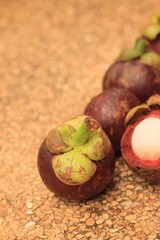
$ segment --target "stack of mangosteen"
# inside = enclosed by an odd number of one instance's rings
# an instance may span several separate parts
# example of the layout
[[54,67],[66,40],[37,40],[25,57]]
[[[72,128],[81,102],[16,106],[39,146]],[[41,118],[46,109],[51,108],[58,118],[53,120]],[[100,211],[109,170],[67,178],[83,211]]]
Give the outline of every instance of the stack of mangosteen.
[[126,49],[121,52],[118,58],[109,68],[105,73],[102,84],[102,92],[92,98],[86,107],[83,114],[74,118],[68,120],[50,131],[40,146],[38,154],[38,169],[41,177],[45,185],[52,191],[62,197],[72,200],[82,200],[91,198],[97,195],[108,185],[114,174],[115,164],[116,158],[121,155],[130,168],[139,176],[153,183],[160,184],[160,83],[160,13],[152,17],[152,22],[144,31],[143,35],[135,41],[135,46],[131,49]]

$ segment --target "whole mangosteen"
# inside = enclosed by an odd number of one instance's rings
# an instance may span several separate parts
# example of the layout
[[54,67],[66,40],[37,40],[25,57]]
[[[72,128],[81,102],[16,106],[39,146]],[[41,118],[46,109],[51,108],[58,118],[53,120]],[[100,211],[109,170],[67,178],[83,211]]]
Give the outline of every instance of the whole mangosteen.
[[87,105],[84,111],[84,114],[92,117],[96,119],[101,125],[103,129],[110,139],[116,152],[120,152],[120,140],[125,128],[124,127],[124,123],[126,115],[131,108],[139,104],[140,103],[136,96],[128,90],[127,89],[117,88],[112,88],[102,92],[96,96],[93,97]]
[[116,87],[125,88],[129,90],[135,94],[139,98],[142,103],[152,95],[160,92],[160,56],[153,52],[147,52],[146,47],[148,43],[145,39],[139,38],[141,39],[137,39],[136,43],[133,49],[125,49],[120,55],[116,62],[112,64],[106,72],[103,81],[103,90],[106,90],[110,88]]
[[72,200],[82,200],[94,197],[102,191],[110,181],[113,175],[115,166],[115,157],[111,142],[96,120],[88,116],[82,115],[69,120],[62,124],[56,127],[50,131],[41,145],[38,154],[38,169],[41,177],[45,185],[53,192],[64,198]]
[[146,103],[133,108],[128,113],[126,117],[126,129],[122,137],[121,144],[121,150],[122,156],[130,168],[139,176],[153,183],[160,184],[160,95],[154,95],[150,97]]

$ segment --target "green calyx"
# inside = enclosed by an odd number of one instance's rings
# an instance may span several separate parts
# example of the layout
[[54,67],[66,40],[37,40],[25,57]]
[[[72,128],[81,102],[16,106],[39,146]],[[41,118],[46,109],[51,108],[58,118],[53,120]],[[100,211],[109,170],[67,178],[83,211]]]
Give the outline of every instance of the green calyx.
[[118,59],[118,60],[125,61],[136,59],[140,57],[141,56],[141,52],[136,49],[132,49],[128,48],[129,49],[124,49],[121,53]]
[[147,40],[143,38],[139,38],[138,40],[137,38],[134,48],[130,49],[124,49],[120,55],[118,60],[125,61],[133,60],[137,59],[144,64],[149,65],[155,68],[160,68],[160,55],[154,52],[148,52],[147,49],[148,44],[149,44]]
[[123,61],[127,61],[131,60],[138,59],[140,58],[142,54],[146,52],[146,48],[148,44],[148,41],[142,38],[138,38],[136,41],[135,46],[132,48],[124,49],[121,53],[118,59],[119,60]]
[[72,119],[57,127],[50,131],[50,132],[46,138],[46,145],[49,151],[54,154],[52,161],[52,166],[54,170],[55,174],[59,180],[66,184],[71,185],[80,185],[88,181],[92,178],[96,171],[97,166],[94,161],[98,161],[102,159],[106,156],[109,151],[111,146],[110,142],[108,138],[101,128],[98,122],[94,119],[88,116],[82,115],[82,116]]

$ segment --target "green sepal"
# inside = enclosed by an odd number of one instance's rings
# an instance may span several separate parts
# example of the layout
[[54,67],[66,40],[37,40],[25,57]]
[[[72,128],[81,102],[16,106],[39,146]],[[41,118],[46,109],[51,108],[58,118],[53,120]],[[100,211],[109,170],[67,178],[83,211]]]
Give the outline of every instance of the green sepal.
[[160,34],[160,24],[155,24],[148,26],[144,32],[144,36],[150,40],[152,40],[156,39],[157,35]]
[[123,50],[118,58],[118,60],[125,61],[133,60],[139,58],[141,55],[142,54],[140,50],[136,49],[132,49],[128,48],[129,49],[125,49]]
[[88,158],[81,153],[76,149],[73,150],[63,154],[54,156],[52,160],[52,164],[55,174],[59,180],[60,180],[64,183],[70,185],[81,185],[88,181],[92,178],[96,171],[96,164],[93,162]]
[[140,59],[141,62],[145,64],[149,65],[155,68],[160,68],[160,55],[154,52],[148,52],[144,54],[143,54]]
[[144,52],[146,52],[147,48],[147,47],[149,44],[149,43],[146,39],[142,38],[138,38],[135,43],[134,49],[135,49],[141,52],[142,55]]
[[93,135],[87,143],[81,148],[81,152],[85,155],[92,160],[97,161],[98,161],[104,158],[107,154],[110,149],[110,141],[109,139],[105,134],[102,138],[102,133],[101,131],[97,131],[97,132],[93,134]]
[[71,140],[71,135],[75,133],[75,129],[71,126],[67,124],[63,124],[51,130],[48,134],[46,138],[46,145],[49,151],[55,154],[58,154],[63,153],[69,151],[74,147]]
[[146,39],[142,38],[138,38],[136,41],[134,48],[128,48],[123,50],[120,55],[118,59],[118,60],[127,61],[137,59],[139,59],[144,52],[146,52],[147,47],[148,43],[148,41]]

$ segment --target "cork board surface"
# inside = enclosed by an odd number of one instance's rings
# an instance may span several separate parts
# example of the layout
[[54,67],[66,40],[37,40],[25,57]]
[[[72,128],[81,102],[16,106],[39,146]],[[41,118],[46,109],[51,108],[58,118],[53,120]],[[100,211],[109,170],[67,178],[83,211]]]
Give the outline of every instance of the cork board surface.
[[115,173],[112,181],[102,194],[88,201],[73,202],[62,199],[49,191],[42,182],[37,171],[36,159],[39,146],[49,130],[69,117],[82,113],[86,105],[93,96],[99,94],[102,88],[102,79],[106,70],[124,47],[133,45],[134,41],[141,33],[142,26],[147,24],[152,14],[156,12],[159,6],[159,0],[135,1],[129,0],[118,1],[112,0],[91,0],[81,1],[70,0],[22,1],[14,0],[10,1],[0,0],[0,143],[0,240],[37,240],[41,239],[56,240],[76,240],[81,239],[86,240],[90,239],[107,240],[160,240],[160,187],[149,184],[133,174],[121,160],[117,161]]

